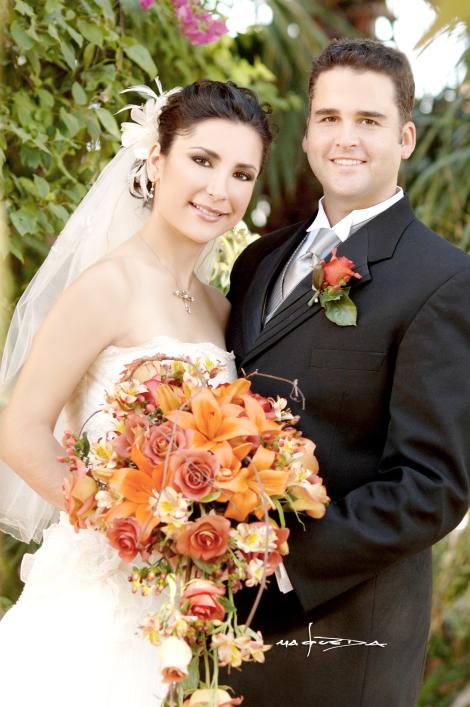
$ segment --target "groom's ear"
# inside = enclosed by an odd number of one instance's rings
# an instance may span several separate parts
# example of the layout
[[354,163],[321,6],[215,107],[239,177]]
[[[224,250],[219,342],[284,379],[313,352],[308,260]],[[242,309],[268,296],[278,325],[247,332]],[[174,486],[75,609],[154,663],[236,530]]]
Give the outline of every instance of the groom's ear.
[[401,147],[401,158],[405,160],[409,159],[415,148],[416,142],[416,127],[414,123],[409,120],[403,127],[401,131],[401,139],[400,143]]
[[160,169],[161,165],[160,156],[161,151],[160,147],[160,143],[156,142],[150,149],[149,154],[147,158],[147,173],[148,177],[151,182],[155,182],[159,180],[160,176]]

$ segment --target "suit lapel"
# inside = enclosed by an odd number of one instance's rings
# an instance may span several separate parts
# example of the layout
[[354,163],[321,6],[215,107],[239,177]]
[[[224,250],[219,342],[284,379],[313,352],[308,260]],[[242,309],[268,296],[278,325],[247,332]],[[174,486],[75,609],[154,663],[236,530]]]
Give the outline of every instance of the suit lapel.
[[279,244],[273,244],[273,248],[261,262],[248,288],[245,301],[250,303],[244,313],[243,320],[243,333],[244,347],[247,352],[254,344],[261,331],[262,327],[266,297],[270,289],[270,283],[292,251],[305,234],[305,230],[310,221],[310,219],[294,229],[291,235],[286,240],[285,235]]
[[[355,264],[355,269],[362,276],[360,280],[354,279],[350,282],[351,288],[351,295],[354,299],[354,292],[368,283],[372,278],[368,264],[392,257],[397,244],[407,225],[415,218],[406,196],[405,197],[388,210],[363,226],[338,247],[337,254],[350,258]],[[242,361],[242,366],[268,348],[272,346],[280,339],[308,319],[317,315],[322,309],[318,303],[311,307],[307,304],[312,295],[310,274],[297,286],[262,330],[261,326],[262,306],[259,310],[259,335],[253,343],[253,348],[249,350]],[[282,251],[281,260],[276,260],[278,267],[286,251]]]

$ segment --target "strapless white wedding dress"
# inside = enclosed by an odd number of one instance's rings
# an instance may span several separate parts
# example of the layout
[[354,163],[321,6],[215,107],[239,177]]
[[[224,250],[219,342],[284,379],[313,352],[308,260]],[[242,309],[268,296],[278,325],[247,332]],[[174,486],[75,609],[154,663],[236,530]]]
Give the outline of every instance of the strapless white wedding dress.
[[[101,534],[91,530],[75,532],[62,512],[59,522],[45,531],[43,544],[34,555],[26,556],[22,566],[22,578],[27,580],[20,598],[0,622],[0,705],[10,707],[159,707],[166,690],[158,678],[158,650],[139,634],[138,627],[147,613],[157,608],[162,598],[133,595],[128,581],[131,565],[123,562]],[[127,363],[144,356],[162,353],[172,356],[208,357],[223,364],[221,372],[213,381],[215,385],[232,379],[237,375],[233,355],[210,343],[184,343],[170,337],[158,336],[142,346],[124,348],[111,346],[102,351],[79,384],[66,410],[67,428],[77,432],[85,422],[103,403],[105,390],[111,387]],[[91,441],[100,437],[109,426],[109,419],[103,413],[93,416],[85,426]]]

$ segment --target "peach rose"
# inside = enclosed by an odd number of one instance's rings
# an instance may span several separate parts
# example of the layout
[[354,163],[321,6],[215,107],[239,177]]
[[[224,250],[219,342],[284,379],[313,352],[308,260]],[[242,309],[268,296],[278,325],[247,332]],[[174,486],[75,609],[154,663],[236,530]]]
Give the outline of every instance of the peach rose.
[[170,636],[163,641],[160,647],[160,669],[164,683],[172,683],[184,681],[188,674],[188,666],[192,659],[192,650],[186,641],[180,638],[174,636]]
[[131,450],[136,438],[136,432],[146,427],[145,419],[135,413],[131,412],[127,417],[124,424],[124,431],[118,436],[113,439],[111,444],[114,452],[124,459],[129,459],[131,454]]
[[139,551],[139,539],[141,535],[141,529],[137,521],[133,518],[119,518],[114,520],[110,528],[107,529],[106,535],[111,545],[118,550],[120,556],[125,562],[130,562],[135,558]]
[[198,689],[193,693],[188,701],[183,704],[188,707],[232,707],[236,705],[240,705],[243,701],[243,697],[231,697],[227,691],[220,689],[213,690],[207,689]]
[[70,523],[77,529],[86,527],[86,521],[89,515],[93,512],[97,505],[96,498],[96,494],[98,490],[98,484],[92,477],[87,474],[87,469],[81,460],[75,458],[70,468],[70,474],[65,478],[63,483],[64,501],[64,507],[69,516]]
[[174,429],[174,424],[167,422],[160,425],[151,427],[146,433],[140,445],[143,454],[155,465],[164,461],[169,450],[174,453],[177,449],[183,448],[187,446],[186,434],[179,428]]
[[344,256],[336,257],[336,248],[334,248],[329,262],[323,265],[323,272],[324,284],[336,287],[340,286],[342,282],[346,283],[353,277],[361,280],[361,275],[353,270],[354,266],[354,262]]
[[291,504],[292,509],[298,511],[305,511],[311,518],[320,519],[325,515],[327,505],[330,500],[326,492],[325,486],[320,481],[316,483],[309,483],[307,482],[289,487],[289,491],[291,492],[295,499]]
[[175,454],[172,459],[172,466],[174,474],[173,480],[173,484],[176,489],[182,492],[185,497],[194,500],[199,500],[210,493],[214,491],[214,482],[217,474],[220,468],[220,463],[217,457],[208,451],[186,450],[179,454]]
[[188,583],[182,597],[182,602],[190,601],[186,614],[194,616],[200,619],[207,620],[223,619],[225,615],[225,610],[216,598],[216,596],[221,596],[225,594],[225,589],[216,585],[212,581],[201,579],[195,579]]
[[201,560],[205,562],[209,562],[222,556],[227,551],[230,527],[230,521],[222,515],[205,515],[194,522],[189,522],[178,536],[176,542],[176,548],[178,553],[192,558]]

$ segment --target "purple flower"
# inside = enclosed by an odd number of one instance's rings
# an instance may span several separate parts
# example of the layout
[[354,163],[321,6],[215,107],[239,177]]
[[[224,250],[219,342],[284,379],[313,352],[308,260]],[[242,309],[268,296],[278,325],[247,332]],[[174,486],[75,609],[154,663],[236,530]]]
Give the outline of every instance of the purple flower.
[[139,0],[140,7],[144,10],[146,10],[150,8],[153,5],[154,1],[155,0]]

